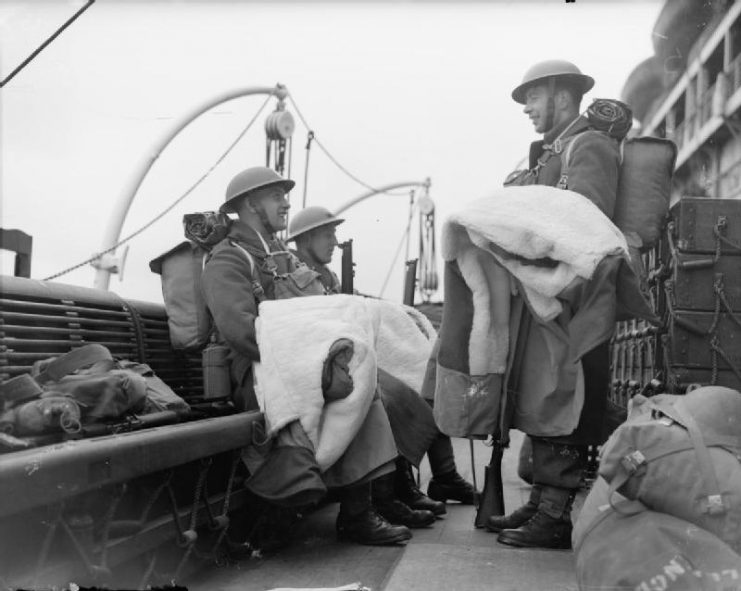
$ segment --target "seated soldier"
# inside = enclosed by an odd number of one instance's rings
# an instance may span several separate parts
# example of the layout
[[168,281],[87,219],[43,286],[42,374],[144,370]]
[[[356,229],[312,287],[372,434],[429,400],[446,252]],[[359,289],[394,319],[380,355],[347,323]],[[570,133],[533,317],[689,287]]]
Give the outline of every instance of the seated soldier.
[[[433,476],[428,487],[428,497],[419,490],[412,475],[410,460],[416,456],[413,442],[405,446],[404,441],[409,442],[410,437],[401,437],[409,432],[407,424],[407,429],[393,431],[400,451],[396,469],[395,488],[398,499],[413,509],[431,511],[437,515],[445,513],[444,501],[455,500],[465,504],[474,504],[474,487],[464,480],[457,471],[451,440],[437,429],[432,443],[421,452],[420,456],[427,452]],[[310,206],[298,212],[290,221],[288,242],[294,241],[296,245],[295,253],[300,260],[318,273],[327,293],[340,293],[341,284],[336,274],[327,266],[331,261],[334,250],[338,244],[335,227],[345,221],[332,215],[330,211],[320,206]],[[398,401],[382,394],[393,392],[394,388],[381,388],[383,402],[394,427],[394,410]],[[421,430],[426,419],[434,424],[430,408],[423,404],[416,408]],[[388,385],[383,375],[379,375],[379,383]],[[391,520],[391,512],[385,512],[381,509],[381,513]]]
[[[227,237],[214,247],[203,271],[202,280],[204,298],[213,317],[219,340],[228,346],[230,351],[232,382],[235,386],[235,405],[243,410],[258,409],[253,382],[252,363],[261,360],[254,329],[260,299],[279,299],[303,294],[286,292],[286,285],[305,285],[306,281],[288,282],[279,279],[306,270],[274,234],[285,228],[289,204],[286,194],[295,184],[266,167],[255,167],[243,171],[233,178],[226,189],[226,200],[220,211],[236,213],[239,219],[232,223]],[[371,503],[371,481],[376,477],[393,472],[396,451],[387,418],[380,400],[375,399],[354,439],[331,474],[321,474],[328,487],[340,486],[340,509],[337,521],[338,537],[365,544],[384,545],[408,541],[412,534],[404,525],[393,525],[377,513]],[[320,285],[309,286],[304,296],[324,293]],[[297,474],[292,482],[300,482],[305,475]]]

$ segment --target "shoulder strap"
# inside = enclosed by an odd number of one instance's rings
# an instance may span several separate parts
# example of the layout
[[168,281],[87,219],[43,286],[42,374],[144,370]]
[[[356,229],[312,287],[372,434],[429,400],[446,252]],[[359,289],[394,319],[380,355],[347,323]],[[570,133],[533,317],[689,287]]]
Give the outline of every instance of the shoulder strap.
[[[576,144],[577,138],[584,134],[580,133],[562,140],[561,165],[561,175],[556,187],[562,189],[568,189],[568,171],[570,164],[571,155],[575,144]],[[563,147],[565,144],[565,150]]]
[[[237,242],[230,239],[229,243],[243,253],[248,262],[250,267],[251,283],[253,294],[258,303],[265,300],[266,298],[264,290],[258,278],[255,277],[255,264],[253,256],[243,247]],[[267,245],[263,242],[263,243],[267,250]]]
[[35,377],[38,382],[43,384],[48,381],[57,381],[63,377],[81,368],[100,361],[109,360],[113,359],[111,353],[105,346],[96,343],[92,343],[73,350],[55,359],[51,362]]
[[[568,170],[570,165],[570,161],[573,150],[578,138],[583,136],[590,131],[607,135],[599,130],[592,129],[588,129],[573,136],[568,137],[561,141],[561,175],[556,187],[562,189],[568,189]],[[620,161],[621,165],[623,161],[624,144],[624,140],[619,142]]]

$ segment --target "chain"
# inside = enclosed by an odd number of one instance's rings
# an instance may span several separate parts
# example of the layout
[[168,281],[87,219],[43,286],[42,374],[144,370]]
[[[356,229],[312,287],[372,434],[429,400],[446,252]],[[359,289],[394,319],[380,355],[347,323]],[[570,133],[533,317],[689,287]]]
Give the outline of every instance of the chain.
[[741,327],[741,319],[737,316],[735,312],[730,305],[727,299],[725,294],[724,285],[722,279],[723,275],[719,275],[715,285],[717,299],[720,301],[731,319],[740,329]]
[[713,230],[714,234],[716,238],[718,257],[719,255],[721,242],[734,249],[741,251],[741,245],[737,244],[726,237],[722,233],[727,227],[727,218],[724,216],[719,216],[718,220]]
[[[731,370],[740,381],[741,379],[741,369],[735,366],[733,362],[727,354],[720,345],[720,341],[715,336],[710,343],[713,353],[718,355],[724,360]],[[717,374],[717,369],[714,367],[714,370]],[[716,362],[714,362],[714,366],[716,365]],[[713,386],[715,383],[713,381]]]

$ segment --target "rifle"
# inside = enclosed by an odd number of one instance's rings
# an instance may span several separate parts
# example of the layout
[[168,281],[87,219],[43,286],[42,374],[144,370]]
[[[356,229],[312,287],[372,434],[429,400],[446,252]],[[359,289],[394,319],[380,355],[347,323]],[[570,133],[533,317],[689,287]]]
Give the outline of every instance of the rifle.
[[514,404],[513,397],[519,388],[519,378],[521,371],[527,335],[532,317],[523,304],[518,331],[515,336],[516,344],[508,381],[502,383],[502,395],[507,398],[503,406],[507,411],[506,416],[502,416],[497,431],[492,436],[492,453],[489,464],[485,468],[485,475],[483,492],[474,494],[474,502],[477,510],[474,522],[476,528],[483,528],[491,515],[505,515],[502,474],[502,462],[504,450],[509,446],[509,426],[511,422],[511,415]]
[[[483,528],[491,515],[504,515],[505,511],[504,506],[503,484],[501,470],[504,449],[507,445],[502,443],[501,439],[493,439],[492,444],[492,455],[489,463],[484,469],[484,488],[480,494],[477,490],[474,494],[474,504],[477,509],[474,524],[476,528]],[[471,450],[473,453],[473,441],[471,440]]]
[[338,245],[342,250],[341,275],[341,293],[353,295],[354,291],[354,268],[352,244],[352,239],[351,239]]

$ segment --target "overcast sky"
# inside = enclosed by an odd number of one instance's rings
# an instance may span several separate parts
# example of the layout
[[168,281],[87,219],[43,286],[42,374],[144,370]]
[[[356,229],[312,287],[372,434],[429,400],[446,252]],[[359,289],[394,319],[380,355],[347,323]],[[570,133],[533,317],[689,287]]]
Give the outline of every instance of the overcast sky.
[[[344,167],[371,186],[431,178],[439,231],[446,214],[495,188],[526,154],[529,142],[537,139],[525,115],[509,94],[532,62],[553,58],[569,59],[597,80],[588,98],[619,97],[625,78],[638,63],[653,54],[650,33],[663,2],[578,0],[459,2],[256,2],[99,0],[0,91],[2,227],[20,229],[34,236],[32,276],[41,279],[83,261],[99,250],[115,203],[152,147],[192,108],[231,89],[284,83],[320,141]],[[236,99],[202,116],[178,136],[155,164],[137,194],[123,228],[122,236],[132,233],[173,202],[213,164],[265,101],[263,96]],[[275,100],[236,148],[182,204],[131,242],[122,282],[114,275],[109,288],[130,299],[161,300],[159,278],[148,270],[148,261],[183,240],[181,220],[184,213],[215,209],[223,202],[225,184],[241,169],[265,163],[264,117],[275,107]],[[338,238],[354,238],[357,289],[377,296],[407,223],[408,197],[382,195],[348,210]],[[0,79],[4,77],[84,3],[79,0],[0,2]],[[345,175],[315,146],[309,155],[308,204],[335,208],[367,190]],[[293,211],[299,210],[304,187],[306,129],[294,113],[297,123],[293,144],[292,176],[299,182],[292,196]],[[95,271],[89,265],[57,279],[62,282],[92,287]],[[398,261],[384,296],[400,300],[404,266]],[[4,273],[12,273],[7,252],[2,259]],[[417,237],[413,234],[411,255],[416,257]]]

